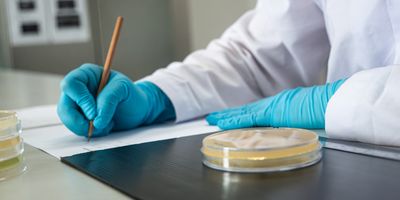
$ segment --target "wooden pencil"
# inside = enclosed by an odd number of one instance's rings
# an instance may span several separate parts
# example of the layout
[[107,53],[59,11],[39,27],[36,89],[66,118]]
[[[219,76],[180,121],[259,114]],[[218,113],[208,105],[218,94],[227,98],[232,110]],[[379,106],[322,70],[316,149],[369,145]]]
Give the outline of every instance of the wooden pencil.
[[[97,91],[97,95],[101,94],[100,93],[107,83],[109,78],[112,60],[114,55],[115,50],[119,37],[123,19],[120,15],[116,21],[112,37],[108,51],[104,66],[100,83]],[[88,142],[89,142],[92,136],[94,127],[93,125],[93,121],[91,120],[89,124],[88,137]]]

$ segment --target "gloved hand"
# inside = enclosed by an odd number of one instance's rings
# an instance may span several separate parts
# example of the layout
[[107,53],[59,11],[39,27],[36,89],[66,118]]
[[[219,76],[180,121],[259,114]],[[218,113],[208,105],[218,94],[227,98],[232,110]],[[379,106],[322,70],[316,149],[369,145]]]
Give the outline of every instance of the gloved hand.
[[308,128],[308,129],[321,128],[325,128],[325,113],[328,101],[345,80],[345,79],[324,85],[303,88],[301,87],[283,91],[276,95],[265,99],[242,106],[217,112],[212,113],[206,117],[206,119],[210,125],[216,125],[222,129],[231,129],[260,126],[285,127]]
[[149,82],[144,82],[134,83],[127,77],[119,72],[111,71],[108,82],[97,98],[95,97],[101,77],[102,70],[99,66],[92,64],[85,64],[80,67],[70,72],[63,80],[61,84],[62,93],[58,105],[58,115],[67,128],[76,134],[82,136],[88,136],[89,120],[93,120],[94,126],[93,137],[106,135],[112,130],[123,130],[130,129],[145,124],[149,124],[175,118],[175,111],[168,97],[155,85]]

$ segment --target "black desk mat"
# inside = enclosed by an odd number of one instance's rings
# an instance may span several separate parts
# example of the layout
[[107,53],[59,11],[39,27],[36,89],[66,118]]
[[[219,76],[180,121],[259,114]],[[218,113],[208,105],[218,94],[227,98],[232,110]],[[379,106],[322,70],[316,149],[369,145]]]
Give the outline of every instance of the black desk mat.
[[349,199],[353,200],[400,199],[400,162],[396,161],[344,152],[335,150],[325,149],[323,159],[315,165],[305,168],[286,172],[270,173],[259,173],[247,174],[223,172],[208,168],[201,163],[202,157],[200,150],[202,140],[206,135],[193,136],[128,146],[80,154],[60,159],[65,163],[95,178],[136,199],[242,199],[246,200],[255,199],[294,199],[298,200],[305,199]]

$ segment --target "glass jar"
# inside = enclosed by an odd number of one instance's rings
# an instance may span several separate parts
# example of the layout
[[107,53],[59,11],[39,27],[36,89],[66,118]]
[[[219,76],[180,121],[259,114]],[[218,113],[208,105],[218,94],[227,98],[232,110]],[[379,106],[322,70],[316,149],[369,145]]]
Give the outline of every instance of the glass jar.
[[9,111],[0,111],[0,181],[4,180],[22,173],[26,170],[26,166],[24,162],[23,151],[24,153],[24,147],[23,140],[20,136],[21,130],[21,124],[15,112]]

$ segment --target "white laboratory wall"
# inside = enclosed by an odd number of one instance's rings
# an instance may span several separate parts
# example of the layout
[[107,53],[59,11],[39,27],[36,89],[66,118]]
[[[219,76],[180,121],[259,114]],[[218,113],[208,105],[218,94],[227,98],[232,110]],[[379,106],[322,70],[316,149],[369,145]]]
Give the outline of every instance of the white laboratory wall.
[[9,35],[7,29],[6,15],[5,2],[1,0],[0,1],[0,69],[3,68],[10,68],[12,64],[11,61],[12,61],[12,57],[10,53],[9,39],[8,37]]
[[6,0],[6,7],[8,22],[11,44],[13,46],[28,46],[33,45],[56,44],[76,42],[85,42],[90,40],[90,27],[86,0]]

